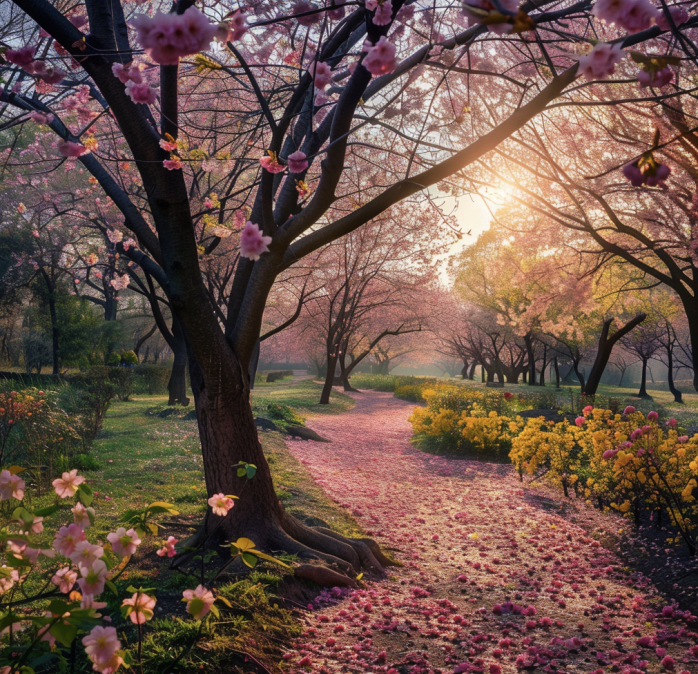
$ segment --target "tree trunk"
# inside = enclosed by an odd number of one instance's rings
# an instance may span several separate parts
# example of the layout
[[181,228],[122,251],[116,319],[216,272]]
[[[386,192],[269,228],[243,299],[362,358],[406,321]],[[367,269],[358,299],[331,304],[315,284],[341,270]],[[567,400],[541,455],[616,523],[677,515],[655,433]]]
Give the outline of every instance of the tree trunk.
[[464,363],[460,373],[461,377],[464,381],[467,377],[468,375],[468,363],[466,359],[462,362]]
[[674,402],[678,403],[682,403],[682,392],[676,388],[674,381],[673,366],[673,347],[670,342],[667,348],[667,359],[668,381],[668,385],[671,392],[674,397]]
[[556,389],[560,389],[561,386],[560,381],[560,376],[558,358],[556,355],[554,358],[554,368],[556,383]]
[[638,396],[644,398],[649,397],[647,393],[646,386],[646,382],[647,366],[648,358],[642,358],[641,383],[640,388]]
[[541,386],[545,386],[545,371],[548,363],[547,360],[547,344],[543,343],[543,350],[542,365],[539,379],[538,384]]
[[615,332],[609,337],[610,328],[614,319],[608,319],[604,323],[599,340],[596,357],[586,385],[582,387],[583,391],[587,395],[595,395],[604,371],[612,353],[613,348],[620,338],[626,335],[646,318],[646,314],[640,313]]
[[55,288],[47,280],[48,290],[48,299],[52,333],[52,372],[54,375],[58,375],[60,371],[59,342],[60,332],[58,323],[55,293]]
[[579,359],[575,359],[573,362],[573,368],[576,375],[580,383],[582,395],[586,394],[585,379],[583,374],[579,368]]
[[334,380],[337,361],[337,356],[328,356],[327,368],[324,385],[322,391],[319,403],[322,404],[329,404]]
[[187,350],[186,343],[180,322],[174,318],[172,325],[172,342],[171,346],[173,353],[173,362],[170,379],[168,383],[169,400],[168,405],[177,405],[188,406],[190,401],[186,394],[187,384],[186,380],[187,358]]
[[104,321],[115,321],[117,317],[118,302],[115,298],[111,297],[106,297],[104,305]]
[[530,334],[525,334],[524,339],[528,361],[528,377],[527,384],[530,386],[536,386],[536,381],[535,352],[533,345],[533,339]]
[[477,363],[473,362],[470,367],[468,374],[468,379],[471,381],[475,380],[474,379],[474,375]]
[[250,388],[254,390],[254,385],[256,377],[256,373],[258,368],[261,346],[260,340],[257,340],[252,356],[250,360],[249,373]]

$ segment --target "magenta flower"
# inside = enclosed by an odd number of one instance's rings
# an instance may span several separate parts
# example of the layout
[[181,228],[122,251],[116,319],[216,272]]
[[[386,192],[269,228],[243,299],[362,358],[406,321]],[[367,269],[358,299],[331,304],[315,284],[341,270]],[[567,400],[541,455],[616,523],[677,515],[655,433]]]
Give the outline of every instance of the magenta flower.
[[34,57],[36,50],[36,46],[24,45],[26,46],[16,49],[8,49],[5,53],[5,57],[9,62],[18,66],[26,70],[29,70],[34,61]]
[[658,413],[655,411],[650,411],[647,415],[647,420],[650,421],[657,421],[658,419]]
[[660,15],[659,10],[647,0],[597,0],[592,10],[593,15],[609,24],[614,24],[630,33],[635,33],[649,28]]
[[[384,0],[381,4],[377,4],[372,20],[373,24],[378,26],[389,25],[391,21],[393,9],[390,0]],[[367,1],[366,5],[367,9],[369,4]]]
[[331,68],[326,62],[319,62],[318,63],[311,65],[310,71],[314,78],[314,85],[316,89],[323,90],[331,83],[332,79]]
[[59,588],[60,592],[67,594],[72,590],[77,580],[77,573],[68,567],[64,567],[57,570],[51,580],[51,582]]
[[174,536],[169,536],[165,542],[164,546],[156,551],[156,554],[161,557],[172,557],[176,555],[176,551],[175,546],[178,541]]
[[582,412],[585,416],[593,411],[593,409],[594,409],[592,405],[588,405],[583,408]]
[[53,120],[55,116],[51,113],[42,113],[38,111],[32,111],[29,116],[34,122],[40,125],[45,125],[50,124]]
[[582,416],[578,416],[575,420],[575,424],[579,427],[581,427],[585,422],[585,418]]
[[240,256],[254,260],[258,260],[262,254],[269,251],[268,245],[272,242],[272,237],[263,235],[257,224],[248,221],[241,233],[240,246]]
[[367,39],[364,43],[363,48],[367,53],[362,62],[363,66],[374,76],[384,75],[392,72],[396,66],[396,48],[385,36],[381,36],[377,43],[373,46]]
[[[673,6],[669,8],[669,14],[671,15],[674,25],[678,27],[679,26],[687,21],[689,17],[689,15],[685,8],[680,6]],[[655,17],[655,23],[662,31],[669,31],[671,27],[667,18],[664,12],[660,11],[659,16]]]
[[125,91],[134,103],[141,104],[153,104],[156,100],[156,90],[146,83],[137,83],[133,81],[127,82]]
[[295,173],[300,173],[306,170],[309,164],[306,157],[305,153],[301,151],[297,151],[288,156],[287,160],[287,164],[290,172]]
[[57,144],[57,149],[62,156],[69,158],[76,158],[89,153],[89,150],[81,144],[71,141],[60,140]]
[[632,406],[627,406],[624,410],[623,414],[625,415],[629,415],[634,413],[636,410],[636,408]]
[[643,434],[643,430],[638,428],[631,432],[630,439],[634,442],[641,438]]

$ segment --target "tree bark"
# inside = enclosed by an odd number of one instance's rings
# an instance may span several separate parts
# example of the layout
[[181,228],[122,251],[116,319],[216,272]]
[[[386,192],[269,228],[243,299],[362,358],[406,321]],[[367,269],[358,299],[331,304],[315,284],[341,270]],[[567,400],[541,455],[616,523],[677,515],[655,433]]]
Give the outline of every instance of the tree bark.
[[524,335],[524,340],[528,361],[528,377],[527,384],[530,386],[535,386],[536,382],[535,351],[533,345],[533,337],[529,334]]
[[556,355],[554,358],[554,368],[556,384],[555,383],[556,389],[560,389],[561,385],[560,382],[560,378],[559,365],[558,358]]
[[639,392],[637,396],[645,398],[649,397],[647,393],[646,386],[646,381],[647,367],[648,359],[643,357],[642,361],[641,372],[641,383]]
[[682,392],[675,386],[673,370],[674,367],[673,362],[673,344],[669,341],[667,345],[667,360],[668,382],[669,389],[674,397],[674,402],[678,403],[682,403]]
[[583,392],[587,395],[594,395],[598,388],[601,378],[609,360],[613,349],[618,340],[627,334],[638,325],[646,319],[646,314],[640,313],[609,337],[610,328],[614,319],[609,319],[605,321],[599,339],[596,357],[587,381],[586,386],[582,386]]
[[335,376],[337,357],[332,355],[328,356],[327,369],[319,403],[322,404],[329,404]]

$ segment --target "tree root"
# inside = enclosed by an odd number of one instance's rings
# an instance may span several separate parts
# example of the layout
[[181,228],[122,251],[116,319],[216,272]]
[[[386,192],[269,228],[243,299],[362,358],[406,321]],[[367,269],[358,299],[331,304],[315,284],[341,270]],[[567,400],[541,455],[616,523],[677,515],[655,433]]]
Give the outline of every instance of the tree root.
[[326,567],[310,565],[300,565],[294,569],[294,577],[311,581],[322,587],[347,587],[358,588],[357,582],[351,578]]

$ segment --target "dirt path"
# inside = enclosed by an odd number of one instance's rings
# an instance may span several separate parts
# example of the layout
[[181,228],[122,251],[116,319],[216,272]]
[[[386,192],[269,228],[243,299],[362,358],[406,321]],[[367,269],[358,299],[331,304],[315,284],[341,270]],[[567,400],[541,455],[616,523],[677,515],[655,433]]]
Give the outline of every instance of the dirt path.
[[614,555],[589,538],[582,527],[541,507],[541,501],[529,497],[509,466],[453,460],[426,454],[409,445],[411,430],[407,419],[413,406],[384,393],[366,392],[355,395],[357,406],[345,414],[311,419],[310,426],[333,443],[289,442],[290,450],[309,468],[314,478],[336,502],[349,509],[366,530],[405,564],[402,568],[390,567],[386,580],[366,583],[364,589],[351,591],[335,589],[324,592],[308,613],[306,634],[286,656],[294,668],[324,672],[387,672],[391,674],[426,674],[430,672],[514,673],[524,671],[641,674],[670,671],[682,674],[698,674],[698,623],[694,617],[665,604],[645,579],[629,572]]

